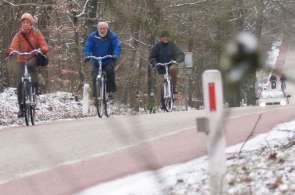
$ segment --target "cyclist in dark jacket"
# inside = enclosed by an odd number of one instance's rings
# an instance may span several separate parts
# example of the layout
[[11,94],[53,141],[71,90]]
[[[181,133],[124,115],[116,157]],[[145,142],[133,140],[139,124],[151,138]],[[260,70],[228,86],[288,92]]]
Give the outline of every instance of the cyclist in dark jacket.
[[[166,63],[172,60],[179,62],[183,62],[184,60],[184,54],[176,45],[176,44],[171,41],[170,40],[170,36],[168,31],[163,31],[160,36],[160,41],[153,46],[150,53],[149,60],[152,66],[153,66],[154,68],[157,63]],[[176,64],[173,64],[169,66],[169,68],[170,74],[172,78],[173,89],[173,93],[177,93],[176,89],[177,79],[177,68]],[[158,73],[161,74],[165,74],[165,70],[164,67],[157,67]]]
[[[114,59],[106,59],[102,61],[103,69],[107,75],[107,92],[112,93],[116,91],[115,76],[115,70],[114,68],[115,64],[115,60],[120,56],[121,50],[120,42],[118,38],[114,32],[110,31],[108,23],[104,22],[99,22],[97,26],[97,31],[90,33],[87,38],[85,44],[83,52],[85,62],[90,60],[85,57],[93,55],[99,57],[107,55],[113,55]],[[92,75],[93,85],[95,87],[95,81],[98,71],[98,64],[97,60],[92,60]],[[93,96],[96,92],[94,87],[93,87]],[[110,97],[112,96],[110,93]]]

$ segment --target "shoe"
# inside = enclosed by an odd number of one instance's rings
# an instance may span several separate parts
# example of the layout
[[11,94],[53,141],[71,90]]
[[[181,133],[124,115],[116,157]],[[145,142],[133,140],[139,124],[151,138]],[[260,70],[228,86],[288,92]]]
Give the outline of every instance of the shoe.
[[36,92],[36,96],[37,94],[38,96],[42,94],[40,90],[37,90]]
[[161,103],[160,108],[161,110],[165,110],[165,106],[162,104]]
[[114,100],[114,96],[113,93],[110,92],[108,95],[108,99],[109,101],[113,101]]
[[24,117],[24,114],[20,109],[17,114],[17,117],[20,118]]
[[175,89],[172,90],[174,95],[178,94],[178,91]]
[[40,88],[35,88],[35,94],[39,96],[40,94],[41,96],[41,92]]

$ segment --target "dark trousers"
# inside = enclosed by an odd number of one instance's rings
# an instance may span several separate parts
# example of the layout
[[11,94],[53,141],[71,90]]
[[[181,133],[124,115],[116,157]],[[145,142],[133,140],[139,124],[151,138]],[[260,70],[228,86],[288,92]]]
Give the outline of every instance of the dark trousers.
[[[109,64],[107,65],[103,65],[103,71],[107,72],[106,73],[107,81],[107,92],[114,92],[116,91],[115,74],[114,66],[113,64]],[[92,65],[92,72],[93,90],[93,95],[94,97],[96,93],[96,89],[95,85],[96,79],[98,72],[98,65]]]
[[[24,69],[25,69],[24,63],[21,63],[17,65],[17,94],[19,109],[22,109],[22,105],[21,105],[23,97],[22,90],[22,83],[21,79],[24,73]],[[38,88],[38,77],[36,65],[36,58],[33,58],[27,62],[28,70],[31,76],[32,82],[33,87],[36,89]]]

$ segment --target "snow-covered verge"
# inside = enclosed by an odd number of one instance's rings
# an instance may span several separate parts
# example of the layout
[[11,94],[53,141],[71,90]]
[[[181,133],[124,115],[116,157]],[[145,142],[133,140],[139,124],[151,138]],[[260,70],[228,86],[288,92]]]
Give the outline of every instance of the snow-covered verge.
[[[96,116],[96,108],[91,104],[89,108],[89,112],[85,115],[83,115],[82,110],[82,101],[71,93],[63,92],[56,92],[54,93],[44,94],[37,97],[37,101],[36,120],[37,123],[48,122],[56,120],[71,119],[75,119],[87,117],[91,117]],[[15,126],[24,125],[24,118],[17,118],[17,114],[18,110],[16,90],[15,88],[6,88],[0,95],[0,128],[11,126]],[[114,103],[112,110],[113,114],[118,114],[131,113],[131,109],[126,106]]]
[[[287,123],[281,124],[268,133],[260,135],[248,141],[240,152],[241,144],[227,148],[227,160],[226,189],[224,194],[231,195],[291,195],[295,194],[295,121]],[[127,177],[93,187],[79,193],[77,195],[147,195],[204,195],[209,194],[207,171],[207,156],[182,164],[170,166],[154,172],[147,172],[141,173]]]
[[[42,95],[38,96],[37,101],[36,122],[57,120],[60,119],[68,119],[85,117],[82,113],[82,105],[81,101],[77,100],[71,93],[61,92],[57,92],[55,93]],[[17,118],[17,113],[18,109],[16,92],[16,88],[6,88],[0,95],[0,127],[23,125],[25,120],[22,118]],[[95,115],[94,109],[91,109],[91,112],[87,116],[91,116]]]

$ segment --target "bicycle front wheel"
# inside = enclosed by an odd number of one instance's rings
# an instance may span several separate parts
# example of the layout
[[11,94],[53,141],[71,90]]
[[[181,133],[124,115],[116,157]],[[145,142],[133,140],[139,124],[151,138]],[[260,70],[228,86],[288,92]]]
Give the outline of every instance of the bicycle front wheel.
[[172,84],[170,84],[170,87],[168,83],[169,82],[164,82],[162,88],[161,93],[162,91],[161,96],[162,100],[161,98],[162,105],[163,107],[166,112],[171,112],[173,109],[173,103],[174,105],[173,97]]
[[24,110],[22,110],[24,114],[25,120],[26,125],[29,126],[30,117],[30,113],[29,96],[29,91],[30,87],[28,82],[26,81],[24,81],[22,87],[22,106],[23,104],[22,109]]
[[108,118],[111,114],[111,103],[108,98],[107,95],[104,99],[104,104],[105,114]]
[[102,82],[101,80],[97,80],[96,83],[96,93],[95,104],[97,111],[98,117],[102,118],[101,117],[103,116],[104,100],[104,85],[103,87]]
[[32,91],[31,95],[31,99],[30,112],[31,121],[32,125],[35,125],[35,121],[36,109],[37,103],[36,90],[35,88],[31,88],[31,93]]

